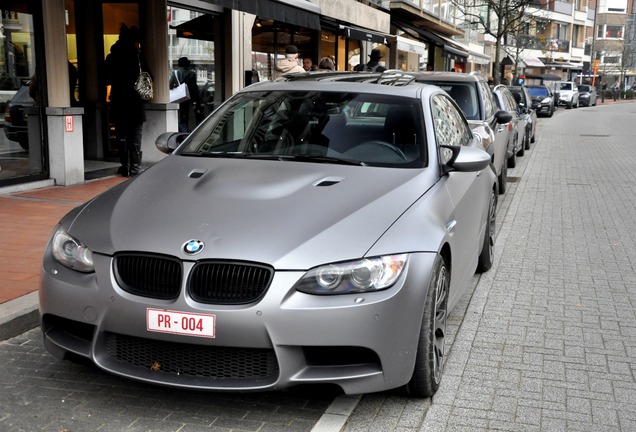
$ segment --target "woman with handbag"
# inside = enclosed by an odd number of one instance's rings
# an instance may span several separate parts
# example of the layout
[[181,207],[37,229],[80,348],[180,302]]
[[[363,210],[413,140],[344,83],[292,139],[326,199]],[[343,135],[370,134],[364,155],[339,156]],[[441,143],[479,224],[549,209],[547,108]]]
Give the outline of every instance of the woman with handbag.
[[186,96],[171,102],[179,102],[179,117],[178,124],[179,132],[190,132],[190,112],[193,107],[196,115],[200,109],[199,96],[196,73],[190,69],[190,60],[186,57],[182,57],[178,59],[178,69],[174,70],[170,76],[169,85],[171,90],[176,89],[180,86],[184,85],[187,89]]
[[[144,105],[145,101],[136,88],[136,83],[142,71],[149,71],[147,66],[140,55],[140,46],[141,36],[139,30],[135,27],[128,28],[126,24],[122,24],[118,41],[111,48],[110,52],[105,61],[107,81],[111,86],[110,95],[110,114],[115,124],[115,130],[118,147],[118,153],[121,165],[117,173],[126,176],[133,176],[141,172],[141,153],[142,131],[143,124],[146,120]],[[149,94],[143,94],[146,99]]]

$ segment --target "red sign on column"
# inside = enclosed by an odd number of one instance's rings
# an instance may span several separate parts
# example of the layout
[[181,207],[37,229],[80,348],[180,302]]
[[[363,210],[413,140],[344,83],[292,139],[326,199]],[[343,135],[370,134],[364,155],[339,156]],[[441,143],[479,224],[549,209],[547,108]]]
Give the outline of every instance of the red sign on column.
[[73,132],[74,130],[74,120],[72,115],[66,115],[65,118],[65,131],[68,132]]

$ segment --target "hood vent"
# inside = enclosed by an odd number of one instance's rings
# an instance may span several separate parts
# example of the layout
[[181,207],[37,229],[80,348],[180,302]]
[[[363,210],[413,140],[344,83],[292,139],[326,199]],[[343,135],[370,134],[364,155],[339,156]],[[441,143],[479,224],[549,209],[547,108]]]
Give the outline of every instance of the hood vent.
[[315,183],[314,182],[314,186],[320,186],[318,187],[328,186],[332,186],[339,183],[344,179],[340,177],[329,177],[320,180]]
[[196,170],[191,171],[189,175],[189,178],[196,179],[200,178],[205,174],[207,170],[198,170],[194,169]]

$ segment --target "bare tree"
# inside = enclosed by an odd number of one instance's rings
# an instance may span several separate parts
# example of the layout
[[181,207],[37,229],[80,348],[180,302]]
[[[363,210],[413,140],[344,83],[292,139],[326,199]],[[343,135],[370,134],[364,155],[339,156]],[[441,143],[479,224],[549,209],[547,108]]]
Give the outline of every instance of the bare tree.
[[481,30],[484,34],[491,35],[495,40],[494,78],[496,83],[501,83],[500,65],[502,49],[505,45],[506,37],[510,36],[509,40],[515,40],[515,47],[510,51],[514,53],[515,62],[518,62],[520,52],[523,48],[523,44],[519,43],[522,39],[522,34],[527,27],[528,20],[536,19],[529,12],[530,7],[536,10],[544,9],[548,3],[535,0],[455,0],[455,5],[462,14],[468,25],[477,30]]

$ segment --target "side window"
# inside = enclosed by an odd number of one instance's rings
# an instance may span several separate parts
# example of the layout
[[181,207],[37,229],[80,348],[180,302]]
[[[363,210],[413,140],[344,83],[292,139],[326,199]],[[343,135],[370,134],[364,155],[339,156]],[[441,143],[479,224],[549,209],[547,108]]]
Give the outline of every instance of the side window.
[[480,86],[482,95],[484,100],[484,104],[485,114],[484,118],[487,119],[491,118],[497,110],[492,92],[488,84],[484,81],[478,81],[478,85]]
[[512,110],[517,110],[518,106],[518,105],[511,93],[505,93],[507,99],[510,106]]
[[452,156],[452,152],[448,149],[438,147],[444,145],[453,146],[466,146],[470,144],[472,139],[472,134],[462,113],[456,107],[448,96],[441,94],[437,94],[432,97],[431,105],[433,121],[438,148],[440,152],[440,162],[444,165]]

